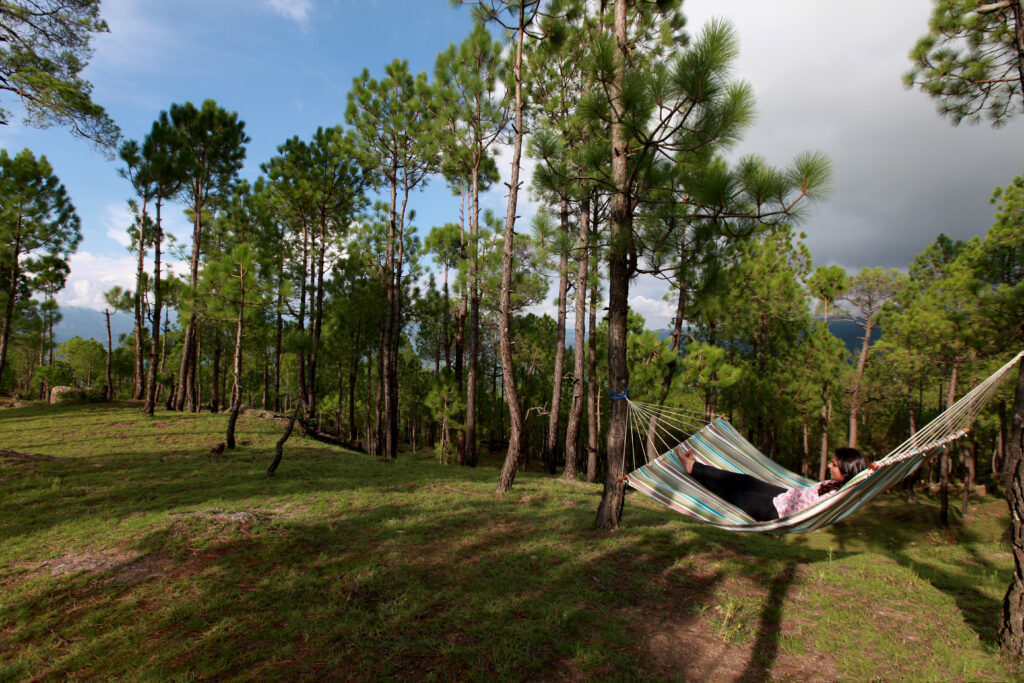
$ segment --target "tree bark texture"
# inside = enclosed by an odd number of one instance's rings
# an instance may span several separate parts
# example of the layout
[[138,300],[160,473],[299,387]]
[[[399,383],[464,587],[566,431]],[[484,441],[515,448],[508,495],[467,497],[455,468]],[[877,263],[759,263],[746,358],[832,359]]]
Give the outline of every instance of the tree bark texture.
[[1008,458],[1005,468],[1005,478],[1011,526],[1010,532],[1015,571],[1013,579],[1004,598],[1002,623],[999,638],[1001,646],[1017,658],[1024,658],[1024,451],[1024,375],[1024,361],[1019,361],[1011,428],[1008,443]]
[[[561,249],[559,261],[559,281],[556,342],[553,374],[552,393],[547,432],[542,453],[542,460],[548,473],[553,475],[556,469],[557,455],[557,443],[560,421],[562,382],[564,364],[567,306],[568,272],[568,249]],[[560,218],[561,230],[567,233],[569,229],[569,216],[568,199],[562,198],[561,203]]]
[[112,356],[112,337],[110,319],[110,311],[106,308],[104,311],[106,320],[107,338],[107,350],[105,368],[105,378],[106,384],[104,392],[104,398],[109,401],[113,395],[112,378],[111,374]]
[[865,321],[864,336],[861,350],[858,357],[851,397],[850,406],[849,429],[849,447],[856,448],[858,437],[858,425],[861,385],[863,379],[864,371],[870,347],[870,337],[875,325],[874,318],[869,318]]
[[[614,33],[617,44],[617,61],[613,82],[609,84],[612,118],[612,181],[615,188],[611,196],[610,207],[609,279],[608,346],[609,389],[612,395],[621,395],[627,391],[629,382],[627,359],[627,332],[629,273],[628,256],[632,225],[632,211],[628,175],[628,151],[625,127],[622,122],[624,115],[622,93],[625,76],[625,63],[629,47],[626,38],[626,0],[616,0],[614,12]],[[595,522],[597,527],[604,529],[617,529],[621,521],[626,487],[623,481],[627,415],[627,402],[623,400],[612,400],[606,442],[607,464],[602,497]]]
[[578,259],[575,283],[575,321],[574,366],[571,404],[566,428],[564,478],[570,480],[576,479],[577,468],[579,437],[584,404],[584,392],[586,351],[586,305],[589,256],[589,202],[584,202],[579,215]]
[[523,127],[522,63],[525,29],[524,6],[519,6],[520,20],[518,32],[514,65],[515,89],[515,135],[510,180],[508,206],[504,235],[502,266],[502,279],[499,309],[499,322],[500,334],[499,343],[504,392],[510,415],[510,434],[508,448],[497,486],[497,492],[507,492],[511,488],[518,468],[523,427],[523,416],[515,379],[512,344],[511,315],[511,299],[514,231],[519,185],[519,176],[524,132]]

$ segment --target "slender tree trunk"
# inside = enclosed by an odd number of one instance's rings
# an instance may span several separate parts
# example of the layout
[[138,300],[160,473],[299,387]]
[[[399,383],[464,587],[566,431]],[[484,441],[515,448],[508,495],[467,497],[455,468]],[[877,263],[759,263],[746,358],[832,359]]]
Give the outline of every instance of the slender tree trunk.
[[[568,278],[568,248],[562,248],[559,260],[559,286],[557,316],[557,327],[551,402],[548,423],[547,433],[541,456],[546,470],[550,474],[555,474],[557,458],[557,442],[559,430],[565,349]],[[562,197],[560,215],[560,226],[563,233],[569,233],[569,213],[568,200]]]
[[[625,65],[629,48],[626,35],[626,0],[615,0],[613,29],[616,42],[616,63],[613,81],[608,85],[611,103],[612,191],[610,203],[609,279],[608,344],[609,389],[612,395],[621,395],[628,390],[629,378],[626,354],[629,278],[630,272],[628,259],[632,228],[632,211],[627,163],[629,154],[624,123],[624,107],[622,92],[625,80]],[[625,499],[624,466],[627,407],[626,400],[612,400],[611,404],[606,449],[607,464],[602,497],[595,522],[596,526],[603,529],[617,529],[620,523]]]
[[284,432],[275,445],[275,456],[267,471],[266,476],[270,477],[274,475],[283,458],[283,448],[292,433],[298,414],[303,407],[303,396],[300,394],[297,399],[288,421]]
[[160,316],[164,303],[164,295],[160,288],[160,253],[164,237],[164,232],[160,214],[162,202],[158,196],[157,201],[157,222],[155,228],[153,254],[153,333],[150,340],[150,375],[145,385],[145,415],[152,416],[157,406],[157,379],[158,353],[160,357],[159,365],[163,366],[164,362],[160,342]]
[[977,441],[972,437],[961,450],[963,457],[964,469],[963,493],[961,514],[963,519],[966,519],[968,515],[970,491],[975,479]]
[[470,227],[471,239],[470,286],[469,336],[468,367],[466,386],[465,449],[465,461],[470,467],[475,467],[478,461],[477,438],[477,386],[479,382],[480,310],[479,277],[480,273],[479,256],[479,220],[477,203],[475,199],[478,193],[478,169],[474,167],[471,179],[471,200]]
[[[939,520],[942,527],[948,529],[949,525],[949,478],[950,462],[949,455],[950,445],[941,449],[939,457],[940,497],[940,507]],[[947,409],[952,406],[955,401],[956,389],[958,378],[959,361],[954,360],[945,405]]]
[[112,358],[112,339],[110,319],[110,312],[108,308],[104,310],[106,319],[107,339],[107,349],[105,369],[105,374],[106,386],[104,392],[104,399],[110,401],[113,395],[112,378],[111,374]]
[[326,243],[326,226],[327,220],[325,216],[321,214],[320,234],[319,232],[320,244],[317,254],[315,300],[313,307],[312,338],[312,348],[309,366],[308,401],[312,411],[316,411],[317,394],[316,389],[316,374],[322,330],[323,308],[324,289],[323,285],[324,275]]
[[239,309],[236,321],[236,329],[233,365],[233,376],[234,380],[232,393],[230,414],[227,425],[226,440],[226,447],[233,450],[236,446],[235,441],[235,429],[241,406],[242,384],[242,356],[243,328],[245,301],[245,291],[243,283],[239,303]]
[[504,234],[499,319],[500,337],[499,342],[504,391],[510,415],[510,435],[508,449],[497,487],[497,493],[507,492],[512,486],[518,466],[523,428],[523,416],[515,381],[511,323],[511,301],[514,229],[516,214],[523,135],[522,57],[525,31],[525,7],[520,4],[515,59],[513,67],[515,80],[515,132],[509,191],[508,207]]
[[579,439],[583,411],[586,351],[586,310],[587,282],[589,259],[589,201],[584,201],[579,215],[578,258],[575,287],[574,364],[572,398],[566,431],[564,479],[575,480],[577,473],[577,466]]
[[[201,245],[202,225],[201,221],[202,205],[198,201],[194,207],[193,241],[190,268],[190,285],[193,296],[192,304],[184,334],[182,356],[179,368],[178,396],[175,404],[178,411],[199,412],[199,402],[196,372],[198,361],[198,353],[196,347],[198,343],[196,327],[197,323],[197,315],[195,309],[196,302],[194,296],[198,283],[198,277],[201,255]],[[195,196],[200,196],[202,192],[202,182],[197,182]]]
[[857,362],[851,396],[849,424],[849,447],[856,448],[858,437],[858,420],[859,414],[861,385],[870,346],[870,338],[876,322],[870,317],[865,322],[862,346]]
[[283,300],[283,296],[281,286],[281,282],[278,282],[278,289],[276,307],[276,328],[274,354],[274,401],[273,405],[274,412],[281,412],[281,395],[280,390],[281,370],[280,372],[283,337],[283,318],[282,314]]
[[825,480],[827,477],[827,467],[829,459],[829,436],[828,431],[831,420],[831,393],[830,388],[827,382],[822,382],[822,404],[819,422],[821,432],[820,449],[820,462],[818,480]]
[[[307,223],[307,217],[302,216],[301,223],[302,247],[300,280],[300,303],[297,323],[300,336],[304,337],[306,332],[305,320],[308,285],[309,257],[309,233]],[[306,372],[307,360],[304,348],[300,347],[297,353],[298,368],[297,381],[297,391],[303,408],[303,414],[299,416],[301,420],[306,417],[310,407],[306,402],[307,394],[307,377]]]
[[143,318],[143,304],[145,273],[144,268],[145,246],[145,236],[144,232],[145,220],[145,205],[139,223],[138,255],[136,285],[136,290],[134,300],[134,318],[135,340],[134,344],[135,358],[134,381],[132,400],[141,400],[144,395],[144,368],[142,335],[144,327]]
[[[465,330],[469,296],[468,291],[464,285],[460,298],[460,303],[456,313],[454,340],[455,348],[455,381],[459,396],[467,396],[464,381],[465,338]],[[465,427],[467,419],[467,414],[464,407],[456,418],[464,427],[456,431],[456,463],[461,466],[468,465],[466,446],[467,442]],[[467,245],[465,225],[466,221],[465,214],[466,199],[469,189],[465,188],[462,194],[462,206],[460,226],[460,255],[464,260],[467,256]],[[470,270],[470,278],[473,278],[472,264]]]
[[587,463],[586,481],[594,484],[597,480],[598,459],[600,438],[599,403],[597,396],[597,364],[596,341],[596,314],[598,303],[598,291],[597,278],[592,278],[590,293],[589,324],[590,335],[587,341],[588,368],[587,373],[587,418],[588,422]]
[[999,429],[997,435],[997,446],[992,461],[992,475],[1000,475],[1004,469],[1004,465],[1008,460],[1009,440],[1008,436],[1009,432],[1009,423],[1006,409],[1006,405],[1004,401],[999,401],[998,405],[999,425]]

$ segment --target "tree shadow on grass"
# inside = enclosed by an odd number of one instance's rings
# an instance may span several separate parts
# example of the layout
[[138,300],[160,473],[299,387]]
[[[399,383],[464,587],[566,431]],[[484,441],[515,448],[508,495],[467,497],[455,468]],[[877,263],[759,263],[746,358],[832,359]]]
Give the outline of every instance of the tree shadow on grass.
[[[673,582],[686,585],[686,599],[698,603],[713,601],[716,579],[671,569],[677,553],[700,552],[701,537],[650,553],[639,543],[647,534],[630,539],[567,527],[563,540],[532,540],[539,529],[563,526],[562,513],[534,509],[519,511],[490,499],[469,500],[432,518],[409,519],[407,506],[385,503],[369,509],[338,510],[320,523],[275,521],[244,531],[229,524],[179,520],[138,540],[134,547],[146,557],[172,558],[159,573],[135,583],[117,582],[114,577],[80,575],[56,582],[15,609],[42,616],[38,631],[52,633],[75,646],[73,656],[57,657],[50,668],[37,674],[98,676],[159,671],[218,677],[358,678],[487,677],[548,679],[592,675],[642,676],[646,664],[636,656],[632,611],[648,580],[673,574]],[[118,636],[81,640],[91,621],[118,625]],[[124,651],[134,642],[147,642],[147,656],[134,658]],[[112,663],[109,669],[95,668],[103,659]]]
[[[1006,586],[1011,582],[1013,568],[998,569],[974,547],[982,540],[962,525],[959,509],[950,508],[951,529],[944,531],[937,526],[937,506],[930,501],[893,505],[891,499],[881,516],[864,520],[874,528],[866,532],[847,521],[832,529],[842,548],[859,544],[881,554],[890,556],[898,564],[913,571],[920,578],[954,599],[966,622],[985,644],[996,644],[1001,616],[1001,600],[990,597],[977,588],[978,583],[993,573],[1004,574]],[[943,538],[966,549],[975,561],[976,567],[964,566],[960,573],[952,573],[913,556],[909,550],[920,543],[928,544],[945,542]]]

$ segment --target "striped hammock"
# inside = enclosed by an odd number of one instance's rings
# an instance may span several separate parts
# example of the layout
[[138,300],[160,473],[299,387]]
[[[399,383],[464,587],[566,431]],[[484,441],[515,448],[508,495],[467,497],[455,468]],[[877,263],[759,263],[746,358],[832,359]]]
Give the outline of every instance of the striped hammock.
[[[708,492],[687,474],[678,454],[691,447],[696,453],[696,460],[721,469],[748,474],[784,488],[807,486],[815,483],[780,466],[761,453],[723,418],[718,418],[695,432],[692,436],[655,459],[625,476],[630,486],[675,510],[717,527],[740,532],[800,533],[813,531],[841,520],[916,470],[927,457],[967,434],[969,426],[1015,364],[1024,356],[1022,352],[887,455],[853,478],[837,492],[824,497],[814,504],[789,516],[765,522],[758,522],[738,508]],[[666,408],[629,401],[630,418],[634,425],[643,426],[648,435],[648,451],[655,435],[668,433]]]

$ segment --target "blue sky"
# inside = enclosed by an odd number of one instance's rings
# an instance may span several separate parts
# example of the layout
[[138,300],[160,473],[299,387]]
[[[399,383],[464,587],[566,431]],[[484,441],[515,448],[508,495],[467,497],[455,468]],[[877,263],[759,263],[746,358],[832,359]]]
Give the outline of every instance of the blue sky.
[[[904,90],[900,82],[913,41],[926,29],[929,0],[864,0],[855,4],[809,0],[691,0],[684,3],[692,32],[714,15],[731,19],[742,42],[735,76],[750,81],[757,95],[759,118],[734,154],[759,153],[781,166],[803,150],[821,150],[832,158],[836,178],[831,198],[811,210],[803,226],[816,265],[836,263],[851,271],[873,265],[902,268],[941,231],[962,239],[987,232],[994,209],[987,203],[994,187],[1021,173],[1024,119],[996,131],[984,126],[954,128],[935,114],[933,103],[917,91]],[[277,146],[293,135],[308,137],[317,127],[343,123],[347,93],[353,78],[365,67],[378,76],[395,57],[408,60],[413,71],[431,70],[436,54],[469,33],[469,11],[438,0],[103,0],[101,10],[112,31],[95,40],[95,55],[85,75],[94,83],[94,99],[106,107],[128,138],[142,138],[159,112],[174,103],[212,98],[244,119],[250,139],[244,176],[256,177],[260,164],[275,154]],[[102,292],[117,284],[131,287],[132,259],[125,248],[129,186],[117,173],[119,162],[107,160],[63,129],[35,130],[14,121],[0,129],[0,146],[16,152],[25,146],[47,156],[69,191],[83,221],[84,242],[72,260],[72,276],[60,303],[102,308]],[[438,178],[411,200],[421,232],[458,217],[458,202]],[[631,304],[655,327],[666,325],[670,314],[659,283],[638,279],[632,289]],[[483,205],[504,214],[504,187],[485,198]],[[189,234],[184,217],[174,214],[169,229],[183,239]],[[524,230],[536,204],[520,201]],[[498,160],[507,177],[508,150]]]

